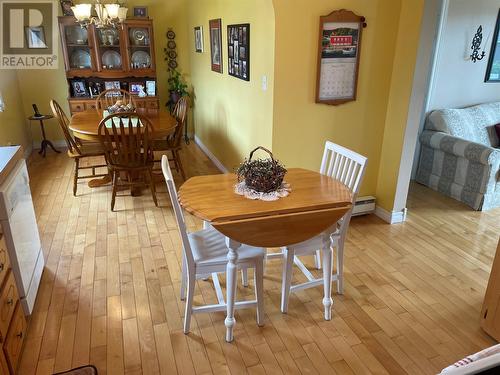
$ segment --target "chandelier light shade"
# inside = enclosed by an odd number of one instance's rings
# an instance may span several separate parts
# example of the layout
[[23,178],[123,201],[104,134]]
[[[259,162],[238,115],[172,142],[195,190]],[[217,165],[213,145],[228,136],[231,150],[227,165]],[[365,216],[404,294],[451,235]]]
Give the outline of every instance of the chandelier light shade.
[[97,17],[91,16],[92,4],[78,4],[72,7],[74,15],[78,23],[83,27],[88,27],[88,25],[93,23],[97,28],[108,27],[115,27],[126,19],[128,8],[122,7],[117,3],[102,4],[100,0],[96,0],[94,7]]
[[78,4],[74,6],[73,5],[72,9],[75,16],[78,22],[82,22],[86,20],[89,20],[91,16],[91,4]]
[[118,16],[120,5],[118,4],[106,4],[105,7],[106,10],[109,18],[115,19],[119,17]]

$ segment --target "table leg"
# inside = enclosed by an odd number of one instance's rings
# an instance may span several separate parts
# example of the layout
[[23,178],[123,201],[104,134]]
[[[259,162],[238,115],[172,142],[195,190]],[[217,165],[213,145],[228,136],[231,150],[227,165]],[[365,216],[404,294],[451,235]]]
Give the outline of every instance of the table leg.
[[108,184],[112,182],[112,179],[111,174],[109,174],[101,178],[98,178],[92,179],[88,181],[88,185],[90,188],[94,188],[103,186]]
[[112,182],[112,173],[110,169],[108,167],[108,173],[107,175],[100,178],[98,178],[92,179],[88,181],[88,185],[90,188],[94,188],[103,186],[108,184]]
[[48,146],[55,152],[57,153],[61,153],[61,151],[57,150],[54,145],[53,145],[51,141],[47,140],[46,139],[45,144]]
[[43,120],[40,120],[40,124],[41,128],[42,136],[41,148],[40,149],[39,154],[44,154],[41,156],[45,157],[46,155],[47,146],[48,147],[50,147],[54,152],[59,153],[60,153],[49,140],[46,139],[46,136],[44,128]]
[[324,308],[324,320],[331,320],[331,309],[333,304],[333,300],[331,296],[332,274],[333,268],[332,246],[328,246],[327,248],[323,249],[323,272],[324,294],[323,302]]
[[237,276],[237,264],[238,256],[237,249],[242,245],[226,236],[226,244],[229,250],[227,256],[228,262],[226,268],[226,279],[227,295],[226,299],[227,307],[227,315],[225,320],[226,332],[226,342],[232,342],[234,338],[233,335],[233,329],[236,322],[234,316],[234,307],[236,298]]

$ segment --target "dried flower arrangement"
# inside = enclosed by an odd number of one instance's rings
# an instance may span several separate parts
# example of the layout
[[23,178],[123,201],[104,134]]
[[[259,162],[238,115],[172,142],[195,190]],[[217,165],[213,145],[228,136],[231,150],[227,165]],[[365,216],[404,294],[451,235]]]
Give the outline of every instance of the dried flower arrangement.
[[[284,177],[287,171],[283,165],[279,161],[274,159],[273,154],[267,149],[261,146],[260,146],[251,151],[249,158],[242,163],[237,170],[238,181],[240,182],[244,181],[247,188],[253,189],[258,192],[265,193],[276,191],[282,187]],[[254,152],[260,149],[268,153],[271,158],[252,160]]]

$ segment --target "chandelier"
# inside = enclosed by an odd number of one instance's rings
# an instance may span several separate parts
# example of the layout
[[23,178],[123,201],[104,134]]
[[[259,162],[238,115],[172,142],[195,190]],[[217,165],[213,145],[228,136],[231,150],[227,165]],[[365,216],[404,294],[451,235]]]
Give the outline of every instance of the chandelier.
[[100,0],[96,0],[94,7],[97,15],[97,17],[91,15],[92,4],[78,4],[72,7],[71,8],[78,23],[84,28],[93,23],[97,28],[110,27],[116,27],[116,25],[122,23],[126,18],[128,8],[123,7],[116,3],[102,4]]

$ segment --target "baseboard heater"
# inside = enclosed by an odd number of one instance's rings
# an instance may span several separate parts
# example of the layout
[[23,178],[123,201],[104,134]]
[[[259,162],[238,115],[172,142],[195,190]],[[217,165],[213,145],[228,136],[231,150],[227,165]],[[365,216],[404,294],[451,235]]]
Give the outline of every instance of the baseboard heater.
[[372,196],[362,196],[364,197],[359,197],[356,199],[356,203],[355,203],[352,215],[355,216],[364,215],[372,213],[375,211],[375,206],[376,198]]

